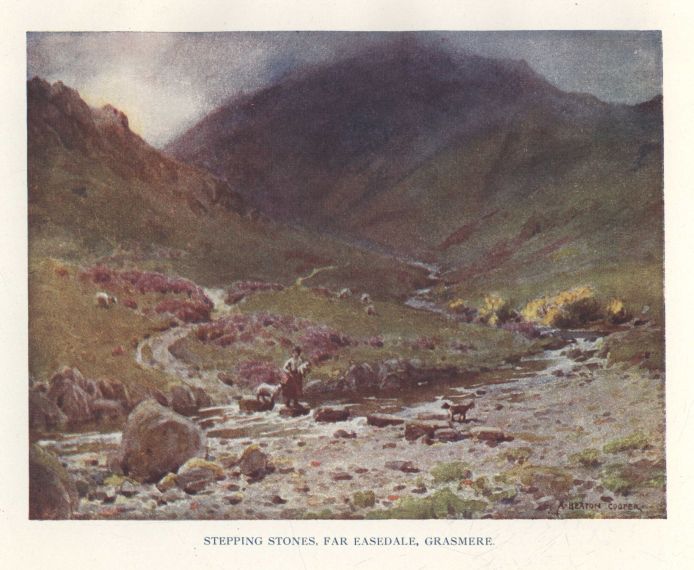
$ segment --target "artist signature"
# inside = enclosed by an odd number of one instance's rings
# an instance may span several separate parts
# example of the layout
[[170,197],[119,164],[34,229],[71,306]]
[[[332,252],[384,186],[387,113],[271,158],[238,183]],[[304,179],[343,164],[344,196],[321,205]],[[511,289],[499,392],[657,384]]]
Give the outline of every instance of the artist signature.
[[561,501],[558,506],[558,510],[569,510],[600,511],[604,510],[613,511],[643,511],[644,505],[636,503],[610,502],[567,502]]

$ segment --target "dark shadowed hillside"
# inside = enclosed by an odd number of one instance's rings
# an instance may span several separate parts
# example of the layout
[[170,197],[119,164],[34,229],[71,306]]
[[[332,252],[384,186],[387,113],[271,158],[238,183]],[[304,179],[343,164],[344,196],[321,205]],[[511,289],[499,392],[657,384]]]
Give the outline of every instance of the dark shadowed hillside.
[[[89,107],[75,91],[59,82],[52,85],[36,77],[28,83],[29,220],[33,258],[45,254],[85,263],[99,260],[148,266],[189,276],[208,284],[226,284],[239,279],[257,279],[289,283],[320,266],[334,266],[334,270],[318,274],[312,283],[348,284],[353,280],[374,290],[406,293],[423,275],[383,256],[358,251],[334,240],[317,238],[314,234],[273,223],[245,204],[244,199],[218,178],[205,171],[174,160],[155,150],[129,129],[127,116],[109,105],[97,110]],[[385,277],[375,278],[373,268],[381,269]]]
[[473,55],[454,55],[441,48],[404,39],[345,60],[292,75],[277,84],[218,109],[170,145],[166,151],[181,159],[209,169],[269,216],[299,222],[308,227],[375,244],[398,253],[442,264],[450,280],[463,283],[469,294],[508,286],[522,295],[587,278],[606,284],[617,274],[637,272],[639,284],[645,276],[657,295],[662,257],[662,104],[660,98],[637,106],[611,105],[587,95],[563,93],[534,72],[525,62],[487,59]]

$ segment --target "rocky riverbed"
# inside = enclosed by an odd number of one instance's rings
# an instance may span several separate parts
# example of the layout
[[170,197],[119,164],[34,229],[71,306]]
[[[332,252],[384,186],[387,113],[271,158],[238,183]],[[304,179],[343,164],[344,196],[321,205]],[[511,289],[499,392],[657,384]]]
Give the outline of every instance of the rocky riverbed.
[[[206,435],[204,458],[194,458],[181,468],[148,484],[124,474],[115,459],[121,444],[121,432],[65,434],[39,439],[39,446],[56,454],[76,483],[79,499],[73,518],[176,519],[407,518],[460,517],[484,518],[665,517],[664,412],[664,380],[661,374],[637,368],[608,368],[599,351],[601,339],[577,338],[573,345],[534,356],[482,377],[426,387],[399,398],[324,399],[305,415],[287,416],[279,405],[269,412],[241,413],[238,404],[201,409],[193,420]],[[475,399],[465,421],[451,423],[442,402]]]

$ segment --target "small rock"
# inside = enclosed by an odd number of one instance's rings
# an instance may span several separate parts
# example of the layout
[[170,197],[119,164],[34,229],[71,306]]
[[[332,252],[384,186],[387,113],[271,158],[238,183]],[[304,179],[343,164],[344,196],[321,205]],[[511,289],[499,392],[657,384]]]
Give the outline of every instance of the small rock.
[[268,455],[257,446],[252,445],[247,448],[244,451],[239,462],[239,467],[242,474],[255,479],[260,479],[268,472]]
[[157,489],[163,493],[170,489],[171,489],[177,486],[177,475],[173,473],[169,473],[163,477],[156,485]]
[[281,496],[277,495],[273,495],[271,499],[271,503],[276,505],[281,504],[286,504],[288,500],[283,499]]
[[318,422],[337,422],[349,420],[351,414],[348,408],[339,408],[323,407],[315,410],[314,415],[314,420]]
[[470,434],[477,439],[483,441],[501,442],[512,441],[514,438],[499,428],[486,426],[476,426],[470,429]]
[[76,479],[74,482],[79,497],[86,497],[89,493],[91,487],[89,482],[83,479]]
[[423,494],[427,492],[427,490],[426,486],[422,485],[414,488],[411,492],[417,494]]
[[338,429],[340,430],[335,431],[333,435],[334,438],[338,438],[353,439],[357,437],[357,434],[353,431],[349,431],[349,432],[343,429]]
[[502,410],[504,407],[504,405],[499,403],[494,406],[494,409],[497,411]]
[[359,467],[354,469],[354,472],[358,474],[362,474],[368,472],[369,470],[369,469],[361,467]]
[[367,424],[372,426],[379,427],[383,427],[399,425],[404,424],[405,420],[399,417],[379,414],[371,414],[367,416]]
[[613,497],[604,495],[606,496],[601,496],[600,499],[602,501],[609,503],[613,502]]
[[332,480],[337,481],[349,480],[353,479],[353,476],[346,472],[337,472],[332,475]]
[[395,449],[397,446],[398,445],[394,442],[391,442],[383,444],[382,448],[385,449]]
[[413,463],[410,461],[394,460],[396,461],[387,461],[384,466],[389,469],[398,470],[407,473],[416,473],[420,471],[419,469],[415,467]]
[[225,499],[228,504],[235,505],[240,503],[243,499],[243,495],[240,493],[234,493],[229,495],[225,496]]
[[127,480],[122,483],[119,490],[120,494],[126,497],[132,497],[138,493],[136,486],[130,481]]

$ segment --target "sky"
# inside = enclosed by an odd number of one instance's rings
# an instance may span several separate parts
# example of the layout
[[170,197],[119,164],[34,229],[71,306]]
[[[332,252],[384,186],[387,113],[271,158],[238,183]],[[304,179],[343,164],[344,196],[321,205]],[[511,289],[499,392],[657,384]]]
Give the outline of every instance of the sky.
[[[288,72],[302,66],[327,62],[355,53],[367,45],[392,40],[395,33],[359,32],[243,32],[197,33],[96,32],[82,33],[27,33],[27,80],[37,75],[51,82],[59,80],[73,88],[93,107],[110,103],[128,115],[131,128],[154,146],[161,147],[230,98],[262,88]],[[535,70],[556,86],[567,91],[590,93],[605,101],[632,104],[647,100],[662,92],[662,46],[660,32],[636,31],[581,31],[565,32],[540,31],[536,32],[417,32],[422,40],[442,43],[455,53],[473,52],[486,57],[524,59]]]

